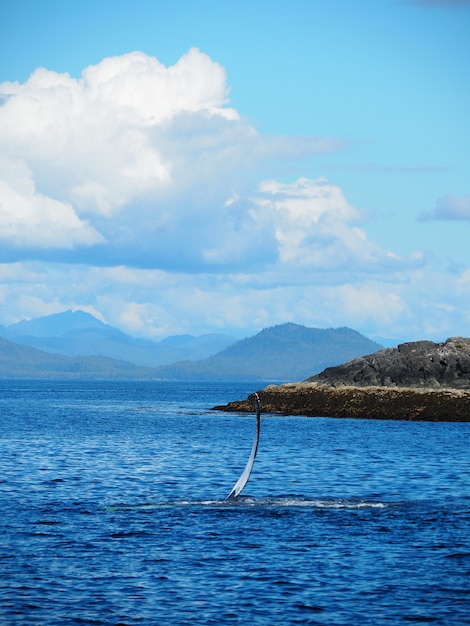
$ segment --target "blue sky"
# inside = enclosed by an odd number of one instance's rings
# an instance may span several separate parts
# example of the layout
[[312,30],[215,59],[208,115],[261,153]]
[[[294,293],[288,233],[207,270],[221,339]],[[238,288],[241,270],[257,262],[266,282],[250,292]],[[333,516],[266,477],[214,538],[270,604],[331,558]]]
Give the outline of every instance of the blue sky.
[[131,334],[157,338],[180,333],[227,332],[246,337],[267,326],[290,321],[316,327],[350,326],[375,339],[406,340],[470,334],[470,79],[470,1],[460,0],[299,0],[262,2],[99,0],[76,3],[47,0],[2,1],[0,11],[0,325],[78,307]]

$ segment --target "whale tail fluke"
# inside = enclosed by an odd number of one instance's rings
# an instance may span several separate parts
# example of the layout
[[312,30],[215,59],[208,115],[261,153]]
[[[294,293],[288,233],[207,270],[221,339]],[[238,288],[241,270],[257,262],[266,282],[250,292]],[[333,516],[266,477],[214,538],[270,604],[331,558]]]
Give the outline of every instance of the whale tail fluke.
[[258,447],[260,432],[261,413],[260,400],[258,394],[254,393],[256,413],[256,429],[252,447],[250,455],[244,470],[240,477],[225,500],[229,500],[237,498],[248,482],[255,460]]

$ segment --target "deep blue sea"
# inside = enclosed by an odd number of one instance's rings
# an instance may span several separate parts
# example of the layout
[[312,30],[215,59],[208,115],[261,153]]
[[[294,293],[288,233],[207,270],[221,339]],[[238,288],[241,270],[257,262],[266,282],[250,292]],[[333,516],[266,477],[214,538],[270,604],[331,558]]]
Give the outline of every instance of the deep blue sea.
[[227,624],[266,625],[283,624],[362,625],[428,623],[456,626],[470,623],[470,423],[444,423],[263,416],[258,454],[251,477],[241,497],[234,502],[224,500],[243,470],[251,448],[255,425],[255,416],[212,412],[210,407],[245,397],[261,385],[222,383],[5,381],[0,381],[0,625],[132,625]]

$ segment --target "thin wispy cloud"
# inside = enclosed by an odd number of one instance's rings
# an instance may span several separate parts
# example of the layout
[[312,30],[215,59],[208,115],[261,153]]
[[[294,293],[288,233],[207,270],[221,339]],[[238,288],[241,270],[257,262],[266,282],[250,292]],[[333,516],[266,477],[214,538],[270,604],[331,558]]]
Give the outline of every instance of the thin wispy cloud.
[[421,219],[424,220],[457,220],[470,221],[470,195],[460,196],[449,194],[438,199],[434,208],[431,212],[422,214]]

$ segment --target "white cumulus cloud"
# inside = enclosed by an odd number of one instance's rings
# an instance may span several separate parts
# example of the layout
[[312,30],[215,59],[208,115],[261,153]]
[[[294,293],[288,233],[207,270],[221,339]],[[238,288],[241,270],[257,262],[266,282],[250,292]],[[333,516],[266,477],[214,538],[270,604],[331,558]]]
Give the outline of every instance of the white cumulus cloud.
[[[225,68],[197,49],[192,49],[169,68],[140,51],[106,59],[84,69],[78,79],[39,67],[25,83],[0,83],[0,151],[9,165],[20,163],[27,173],[22,185],[15,185],[7,176],[3,178],[2,239],[11,246],[42,250],[41,259],[49,248],[58,261],[61,247],[68,252],[63,260],[103,265],[129,265],[173,269],[210,267],[273,260],[278,244],[270,226],[264,234],[260,230],[266,226],[254,210],[252,172],[265,161],[284,158],[297,159],[342,149],[341,141],[325,138],[262,136],[229,105]],[[242,200],[230,207],[229,200],[237,194]]]
[[[286,184],[273,180],[263,182],[260,186],[260,195],[256,202],[258,209],[264,216],[266,224],[272,224],[278,247],[280,261],[290,266],[320,270],[355,266],[363,269],[372,264],[387,262],[392,258],[374,243],[368,240],[365,232],[359,225],[361,218],[359,211],[348,202],[340,188],[323,179],[301,178],[294,182]],[[368,269],[374,271],[373,266]]]
[[79,246],[88,246],[104,242],[103,237],[85,220],[79,218],[70,204],[65,202],[59,201],[37,192],[32,178],[26,166],[20,162],[12,162],[8,163],[0,161],[0,240],[4,247],[9,247],[13,249],[22,248],[53,249],[58,248],[69,249]]

